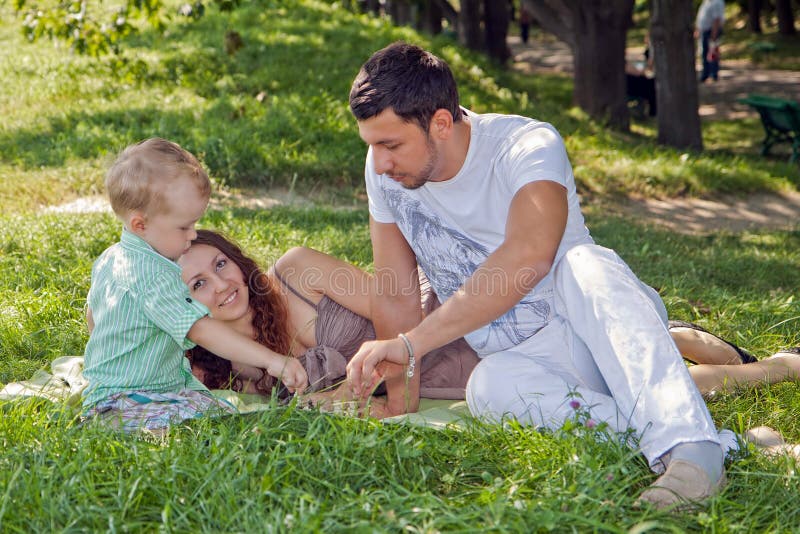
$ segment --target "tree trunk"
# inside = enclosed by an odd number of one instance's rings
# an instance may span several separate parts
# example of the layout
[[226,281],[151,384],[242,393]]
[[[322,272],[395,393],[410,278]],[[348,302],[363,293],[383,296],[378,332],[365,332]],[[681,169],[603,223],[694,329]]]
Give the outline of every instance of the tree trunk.
[[656,90],[658,134],[658,143],[681,148],[702,150],[702,136],[698,108],[699,102],[695,64],[693,29],[693,0],[651,0],[651,16],[650,39],[656,74]]
[[509,23],[509,4],[504,0],[484,0],[484,13],[486,48],[488,53],[491,58],[501,64],[505,64],[510,57],[511,53],[507,43],[507,39]]
[[442,25],[443,13],[441,7],[437,2],[431,1],[426,1],[422,3],[420,19],[420,26],[422,30],[433,35],[437,35],[442,32]]
[[365,0],[363,5],[366,12],[368,13],[372,13],[376,15],[380,15],[380,4],[379,0]]
[[579,2],[572,0],[531,0],[524,3],[543,30],[552,33],[571,46],[574,58],[574,102],[595,119],[603,121],[616,128],[627,130],[629,126],[629,115],[627,106],[625,68],[626,33],[631,21],[634,0],[583,0]]
[[452,30],[458,35],[459,29],[459,14],[452,6],[448,0],[430,0],[430,3],[436,5],[441,11],[443,16],[448,22]]
[[566,5],[566,1],[550,0],[545,1],[537,0],[522,0],[527,8],[533,20],[535,20],[542,29],[554,35],[560,40],[569,45],[574,51],[576,37],[574,29],[572,8]]
[[390,0],[387,4],[388,11],[393,23],[397,26],[410,25],[412,21],[411,5],[408,0]]
[[630,119],[627,105],[625,67],[626,34],[631,19],[633,0],[593,0],[583,2],[574,15],[575,41],[574,54],[575,76],[574,101],[583,109],[593,117],[608,123],[612,127],[628,131]]
[[796,32],[794,24],[794,14],[792,9],[791,0],[776,0],[776,8],[778,20],[778,29],[780,34],[785,35],[794,35]]
[[762,0],[748,0],[748,27],[750,31],[757,34],[761,34],[762,32],[760,21],[760,14],[762,6]]
[[480,0],[461,0],[460,4],[459,21],[459,42],[463,45],[474,50],[482,50],[481,27],[481,15],[480,10],[481,4]]

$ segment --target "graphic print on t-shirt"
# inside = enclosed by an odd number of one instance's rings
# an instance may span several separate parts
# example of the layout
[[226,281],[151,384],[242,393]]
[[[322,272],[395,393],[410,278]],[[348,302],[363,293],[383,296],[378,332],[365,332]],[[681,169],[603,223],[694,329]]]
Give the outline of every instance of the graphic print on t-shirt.
[[[384,186],[385,199],[395,218],[396,223],[415,253],[419,266],[427,276],[442,303],[455,293],[472,274],[481,266],[492,251],[446,223],[426,205],[403,191]],[[466,335],[465,338],[472,347],[481,354],[496,352],[518,344],[531,336],[548,323],[551,313],[551,306],[548,301],[552,291],[542,291],[535,295],[529,294],[505,314],[483,327]],[[494,291],[510,291],[512,281],[488,273]]]

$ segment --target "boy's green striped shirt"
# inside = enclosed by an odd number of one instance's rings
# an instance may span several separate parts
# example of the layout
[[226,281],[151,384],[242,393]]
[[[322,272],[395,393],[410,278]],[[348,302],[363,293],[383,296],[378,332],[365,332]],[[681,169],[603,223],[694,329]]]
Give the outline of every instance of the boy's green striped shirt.
[[187,286],[182,282],[180,266],[159,254],[143,240],[127,230],[123,230],[120,242],[108,248],[95,262],[92,269],[92,282],[87,300],[95,326],[85,350],[84,376],[90,381],[84,393],[84,407],[88,409],[102,399],[119,392],[140,390],[160,392],[177,391],[185,388],[202,391],[206,389],[192,374],[184,352],[195,345],[185,336],[196,321],[209,314],[209,310],[202,304],[191,298]]

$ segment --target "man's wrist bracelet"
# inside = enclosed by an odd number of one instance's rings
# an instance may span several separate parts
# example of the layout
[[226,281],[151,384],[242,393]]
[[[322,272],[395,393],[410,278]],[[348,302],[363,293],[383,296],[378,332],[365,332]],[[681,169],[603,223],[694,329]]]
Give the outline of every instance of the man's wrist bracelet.
[[406,347],[408,353],[407,376],[410,378],[414,376],[415,366],[415,359],[413,347],[411,343],[405,334],[401,333],[397,335],[404,343]]

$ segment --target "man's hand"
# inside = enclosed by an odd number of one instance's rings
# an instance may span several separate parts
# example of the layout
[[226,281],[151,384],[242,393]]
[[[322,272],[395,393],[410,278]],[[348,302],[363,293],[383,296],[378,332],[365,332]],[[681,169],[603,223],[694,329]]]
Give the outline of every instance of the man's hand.
[[291,357],[284,357],[274,358],[266,369],[268,374],[276,378],[280,379],[290,392],[297,392],[301,393],[306,387],[308,383],[307,373],[298,359]]
[[405,366],[408,362],[408,353],[405,345],[400,338],[395,339],[365,342],[347,365],[347,376],[354,394],[365,399],[383,379],[388,369],[387,363],[393,363]]

